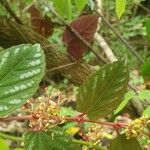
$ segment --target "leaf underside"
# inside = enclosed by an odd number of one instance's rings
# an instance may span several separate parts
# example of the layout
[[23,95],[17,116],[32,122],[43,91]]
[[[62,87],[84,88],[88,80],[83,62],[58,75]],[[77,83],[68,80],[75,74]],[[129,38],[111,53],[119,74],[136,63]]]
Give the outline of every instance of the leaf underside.
[[0,53],[0,116],[3,116],[2,117],[11,113],[18,108],[24,104],[25,104],[28,99],[35,93],[44,74],[45,66],[45,60],[43,52],[39,44],[32,45],[30,44],[24,44],[12,47],[5,50]]
[[85,81],[81,87],[80,86],[79,92],[77,96],[77,110],[80,112],[86,113],[90,119],[96,119],[101,117],[105,117],[108,115],[112,114],[114,110],[118,107],[121,102],[126,91],[129,76],[128,74],[128,70],[126,58],[124,58],[124,59],[105,66],[95,73]]

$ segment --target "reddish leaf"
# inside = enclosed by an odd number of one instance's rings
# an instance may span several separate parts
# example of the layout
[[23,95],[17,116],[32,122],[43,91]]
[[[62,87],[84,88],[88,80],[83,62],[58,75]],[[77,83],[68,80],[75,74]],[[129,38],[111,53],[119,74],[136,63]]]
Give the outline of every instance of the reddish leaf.
[[46,37],[50,36],[53,32],[54,25],[50,18],[46,16],[44,17],[43,17],[37,8],[33,5],[27,10],[30,12],[31,17],[31,21],[32,29],[37,32],[44,36],[45,37]]
[[[85,16],[81,16],[72,22],[70,25],[88,42],[90,43],[91,42],[96,31],[98,21],[98,17],[94,15],[83,15]],[[80,59],[85,51],[86,51],[87,47],[83,42],[79,39],[66,27],[63,36],[62,41],[67,44],[68,44],[68,51],[70,55],[77,59]]]
[[84,52],[87,47],[81,40],[78,40],[78,38],[75,38],[71,41],[70,42],[68,45],[68,53],[72,56],[78,60],[78,59],[82,58],[82,56]]

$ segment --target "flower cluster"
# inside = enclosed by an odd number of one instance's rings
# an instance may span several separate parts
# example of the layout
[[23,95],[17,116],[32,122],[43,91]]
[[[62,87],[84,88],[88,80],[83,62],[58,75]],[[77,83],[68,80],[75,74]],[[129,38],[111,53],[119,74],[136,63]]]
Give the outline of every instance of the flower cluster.
[[147,126],[149,122],[149,118],[144,116],[142,117],[141,117],[137,119],[135,119],[135,120],[128,123],[125,130],[125,133],[127,137],[127,139],[133,138],[137,138],[142,136],[144,132],[145,127]]
[[103,136],[103,129],[101,125],[92,125],[92,126],[88,128],[88,133],[86,133],[86,135],[90,141],[94,142],[95,145],[99,143],[101,140]]
[[37,99],[33,99],[29,101],[26,105],[25,107],[24,105],[24,110],[30,114],[32,116],[29,123],[29,127],[31,127],[34,131],[38,131],[42,130],[46,131],[47,129],[55,126],[64,122],[65,121],[64,116],[61,115],[60,110],[60,104],[64,102],[66,100],[62,94],[58,91],[56,91],[51,94],[51,95],[47,97],[43,96],[44,97],[38,97]]

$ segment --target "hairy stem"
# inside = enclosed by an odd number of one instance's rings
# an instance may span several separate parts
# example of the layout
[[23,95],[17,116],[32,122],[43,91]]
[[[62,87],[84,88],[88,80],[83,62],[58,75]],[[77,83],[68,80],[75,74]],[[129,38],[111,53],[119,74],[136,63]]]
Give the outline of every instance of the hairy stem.
[[0,121],[7,122],[15,120],[18,121],[30,120],[32,117],[32,115],[28,115],[24,116],[16,116],[10,117],[12,116],[4,118],[0,118]]
[[[118,128],[122,128],[126,126],[126,124],[121,122],[114,122],[116,123],[110,122],[105,122],[93,120],[91,120],[83,118],[83,116],[79,115],[75,117],[65,117],[65,120],[68,122],[75,122],[80,123],[89,122],[98,124],[103,125],[111,126],[115,128],[118,127]],[[8,122],[9,121],[15,120],[20,121],[29,120],[34,116],[30,115],[25,115],[27,116],[16,116],[12,117],[0,118],[0,121]],[[57,121],[60,122],[59,118],[52,118],[52,119]]]
[[69,117],[65,118],[67,120],[65,121],[73,122],[82,123],[87,122],[94,123],[107,126],[111,126],[115,128],[113,129],[119,128],[123,128],[127,125],[125,123],[119,122],[114,123],[112,122],[105,122],[93,120],[85,119],[79,116],[75,117],[71,117],[73,118]]

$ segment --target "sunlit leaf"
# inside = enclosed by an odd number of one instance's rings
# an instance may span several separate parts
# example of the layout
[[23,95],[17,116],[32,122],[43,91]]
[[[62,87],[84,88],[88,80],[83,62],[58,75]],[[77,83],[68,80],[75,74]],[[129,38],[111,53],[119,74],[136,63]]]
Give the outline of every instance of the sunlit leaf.
[[140,92],[138,96],[139,99],[141,100],[150,99],[150,90],[144,90],[140,91]]
[[84,8],[88,1],[86,0],[74,0],[76,6],[79,11],[80,11]]
[[3,150],[10,150],[9,147],[8,143],[6,143],[6,141],[4,139],[0,138],[0,149]]
[[142,115],[145,116],[150,117],[150,106],[148,106],[144,111]]
[[129,101],[130,100],[137,95],[135,93],[134,91],[130,91],[126,93],[125,96],[124,100],[123,100],[119,106],[115,111],[114,114],[116,114],[120,112],[127,104]]
[[71,116],[71,117],[76,115],[76,111],[75,111],[70,107],[61,107],[61,114],[64,116]]
[[124,13],[126,8],[126,0],[115,0],[116,8],[116,12],[119,19]]
[[81,149],[79,145],[73,143],[70,136],[66,134],[63,130],[63,129],[57,127],[57,128],[50,129],[49,131],[45,132],[40,131],[38,132],[29,132],[25,134],[25,140],[24,138],[25,146],[25,150],[79,150]]
[[4,116],[9,114],[24,104],[25,104],[28,99],[35,93],[42,78],[44,73],[45,67],[45,60],[43,52],[39,44],[32,45],[30,44],[24,44],[16,46],[7,49],[1,52],[0,53],[0,116]]
[[112,141],[110,145],[109,150],[142,150],[141,146],[140,145],[137,140],[138,139],[133,138],[131,139],[127,139],[125,134],[121,134],[123,135],[118,135],[117,138],[116,138]]
[[95,119],[101,117],[105,117],[110,114],[118,107],[122,100],[125,94],[128,81],[128,72],[127,61],[124,57],[124,59],[105,66],[89,77],[83,84],[80,88],[77,97],[77,110],[80,112],[86,113],[90,119]]
[[66,18],[71,19],[72,13],[72,7],[71,9],[72,5],[71,0],[53,0],[54,5],[58,13],[63,17],[68,17]]
[[73,136],[81,129],[78,127],[70,127],[66,129],[66,133]]

